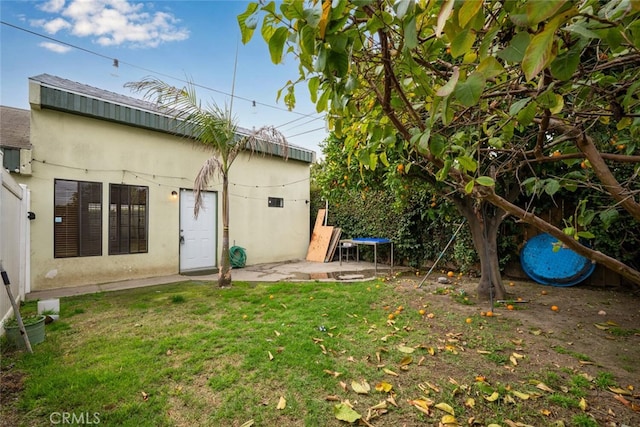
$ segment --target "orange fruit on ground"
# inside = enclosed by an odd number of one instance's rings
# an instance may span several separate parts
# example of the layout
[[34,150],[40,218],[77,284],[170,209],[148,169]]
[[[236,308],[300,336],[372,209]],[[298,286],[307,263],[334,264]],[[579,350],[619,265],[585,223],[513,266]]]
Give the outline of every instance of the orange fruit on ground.
[[507,309],[510,310],[514,310],[514,306],[512,305],[507,305]]
[[483,376],[476,376],[475,380],[479,382],[483,382],[487,379]]
[[493,312],[491,311],[487,311],[486,314],[487,317],[493,317]]
[[423,309],[421,309],[417,312],[421,315],[425,315],[426,311]]
[[401,305],[397,307],[398,312],[399,311],[401,311],[405,308]]
[[546,290],[542,290],[541,293],[541,295],[547,295],[548,292]]
[[395,317],[396,316],[392,313],[388,315],[388,319],[391,320],[393,320]]
[[466,318],[465,322],[469,324],[472,323],[472,318]]
[[515,286],[514,282],[509,282],[509,286]]
[[552,307],[551,305],[551,310],[553,311],[557,311],[559,310],[558,306],[554,305]]
[[274,299],[274,296],[272,295],[269,296],[270,299]]
[[449,271],[447,274],[448,277],[452,277],[456,274],[452,271]]

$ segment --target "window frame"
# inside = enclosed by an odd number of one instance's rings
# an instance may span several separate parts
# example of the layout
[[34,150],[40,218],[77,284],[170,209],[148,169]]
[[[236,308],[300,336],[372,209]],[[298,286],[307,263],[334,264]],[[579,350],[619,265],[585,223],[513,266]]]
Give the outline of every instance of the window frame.
[[[109,232],[108,255],[123,255],[148,253],[149,245],[149,186],[122,184],[109,184],[109,197],[108,228]],[[144,200],[139,199],[142,193]]]
[[[103,203],[102,186],[101,182],[61,179],[55,178],[54,182],[53,203],[54,207],[53,218],[53,253],[54,259],[96,256],[102,256],[103,251],[102,246]],[[58,205],[62,198],[71,199],[75,196],[78,200],[72,204]],[[77,187],[73,193],[72,185]],[[66,184],[67,188],[63,188]]]
[[284,208],[284,198],[278,197],[268,197],[268,207],[280,208]]

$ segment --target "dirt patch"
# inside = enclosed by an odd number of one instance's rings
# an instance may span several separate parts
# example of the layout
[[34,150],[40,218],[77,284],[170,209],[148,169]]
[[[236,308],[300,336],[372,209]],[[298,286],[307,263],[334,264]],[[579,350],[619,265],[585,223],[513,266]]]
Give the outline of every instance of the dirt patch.
[[[464,277],[447,278],[450,283],[438,283],[446,278],[435,274],[422,284],[423,278],[408,276],[398,278],[397,291],[413,294],[413,309],[419,309],[426,306],[428,311],[442,311],[469,316],[470,328],[485,322],[503,323],[505,327],[494,338],[496,342],[515,342],[517,350],[526,355],[528,375],[544,378],[553,366],[566,381],[573,375],[581,375],[592,380],[599,378],[610,378],[613,389],[624,389],[628,406],[607,388],[594,387],[590,397],[590,412],[598,421],[607,426],[640,425],[640,322],[640,294],[637,290],[621,288],[601,288],[581,286],[563,287],[546,286],[528,281],[505,279],[505,285],[510,296],[505,301],[479,301],[475,296],[477,280]],[[511,372],[507,369],[500,373],[502,382],[523,382],[522,372]],[[473,334],[465,333],[464,339],[473,341]],[[493,312],[491,318],[485,316],[489,311]]]
[[24,375],[9,368],[3,368],[0,372],[0,426],[14,426],[19,424],[19,418],[13,409],[24,388]]

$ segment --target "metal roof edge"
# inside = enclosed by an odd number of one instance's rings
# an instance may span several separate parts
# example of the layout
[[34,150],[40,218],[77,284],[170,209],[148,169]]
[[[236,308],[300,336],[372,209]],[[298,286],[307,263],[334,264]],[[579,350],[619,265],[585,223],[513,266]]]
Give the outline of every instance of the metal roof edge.
[[[194,136],[179,130],[173,117],[158,110],[153,104],[134,98],[46,74],[42,74],[28,79],[40,85],[40,107],[51,109],[150,130],[190,138]],[[282,158],[287,151],[289,159],[311,163],[315,162],[315,151],[294,145],[288,145],[288,150],[283,150],[280,144],[270,141],[265,141],[272,146],[270,150],[256,150]],[[251,131],[239,127],[237,133],[241,135],[247,135]]]

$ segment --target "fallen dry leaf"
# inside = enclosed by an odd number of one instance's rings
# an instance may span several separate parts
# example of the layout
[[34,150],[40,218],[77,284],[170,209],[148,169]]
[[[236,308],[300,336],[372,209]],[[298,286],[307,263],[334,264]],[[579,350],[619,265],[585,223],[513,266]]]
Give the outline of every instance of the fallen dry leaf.
[[457,426],[459,425],[455,417],[452,415],[446,414],[448,415],[444,415],[441,420],[441,424],[444,426]]
[[255,421],[252,419],[248,421],[247,421],[240,426],[241,427],[250,427],[254,425]]
[[453,416],[455,413],[454,409],[449,404],[442,402],[437,404],[436,403],[435,407]]
[[351,384],[352,390],[359,394],[368,394],[370,390],[370,386],[366,380],[364,380],[360,383],[354,380],[353,380]]
[[411,356],[406,356],[401,359],[400,364],[401,366],[405,366],[410,364],[414,361],[413,360]]
[[579,404],[580,409],[583,409],[581,410],[586,411],[588,407],[588,405],[585,399],[583,398],[581,398]]
[[399,351],[405,353],[409,354],[414,352],[415,350],[416,349],[412,347],[408,347],[403,345],[399,345],[398,348]]
[[530,395],[525,393],[520,392],[516,390],[511,390],[511,393],[515,395],[517,397],[523,400],[525,400],[529,399]]
[[483,396],[485,400],[489,401],[490,402],[496,401],[500,396],[501,395],[497,392],[493,392],[490,396]]
[[608,387],[608,389],[614,393],[618,394],[623,395],[631,396],[632,395],[631,391],[624,389],[616,387]]
[[391,371],[391,370],[387,368],[383,368],[383,372],[384,372],[390,375],[398,377],[400,375],[393,371]]
[[348,422],[353,423],[362,417],[359,413],[357,413],[347,402],[343,402],[334,406],[334,416],[339,420]]
[[269,360],[273,360],[274,358],[274,357],[270,351],[268,351],[268,354]]
[[555,392],[549,387],[545,384],[541,382],[540,382],[536,384],[536,388],[537,388],[544,391],[551,393]]
[[280,396],[278,403],[275,409],[282,410],[286,408],[286,399],[282,396]]
[[337,378],[338,377],[342,374],[339,372],[333,371],[326,369],[325,368],[324,372]]
[[391,391],[393,387],[392,384],[383,381],[375,385],[376,392],[377,391],[382,392],[387,392],[387,393]]

